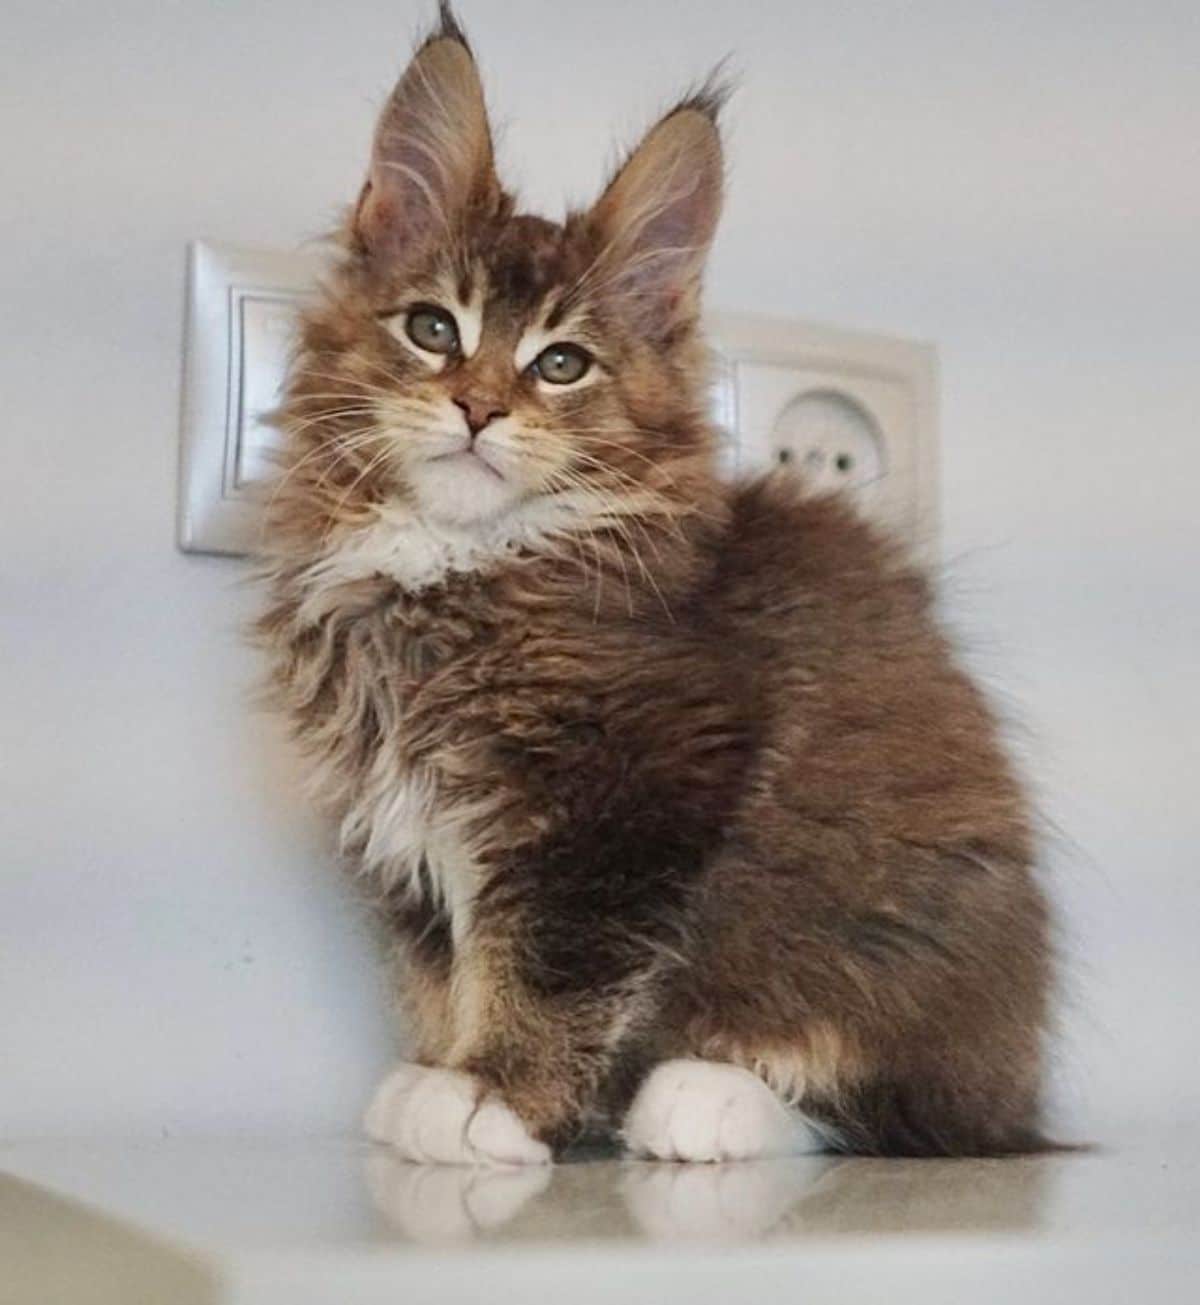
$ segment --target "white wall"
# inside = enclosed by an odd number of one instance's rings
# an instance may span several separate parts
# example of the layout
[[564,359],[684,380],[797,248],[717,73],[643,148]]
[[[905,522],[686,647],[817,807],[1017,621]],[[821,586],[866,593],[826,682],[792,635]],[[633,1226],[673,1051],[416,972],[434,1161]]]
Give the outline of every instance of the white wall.
[[[1198,1113],[1200,846],[1200,600],[1196,578],[1200,306],[1200,13],[1192,3],[818,3],[814,0],[462,1],[504,126],[503,156],[535,205],[588,195],[613,150],[680,86],[732,48],[746,78],[732,114],[732,195],[710,282],[715,306],[787,313],[936,339],[944,362],[944,524],[951,610],[972,630],[975,656],[1029,724],[1028,752],[1063,837],[1052,858],[1070,929],[1076,994],[1063,1080],[1079,1124]],[[356,188],[373,115],[427,6],[397,0],[206,2],[9,0],[0,19],[0,432],[0,828],[0,1131],[6,1134],[347,1126],[389,1049],[369,940],[325,853],[323,834],[295,795],[294,770],[274,729],[244,705],[255,667],[236,630],[252,606],[236,563],[177,555],[173,527],[184,243],[193,236],[283,246],[318,232]]]

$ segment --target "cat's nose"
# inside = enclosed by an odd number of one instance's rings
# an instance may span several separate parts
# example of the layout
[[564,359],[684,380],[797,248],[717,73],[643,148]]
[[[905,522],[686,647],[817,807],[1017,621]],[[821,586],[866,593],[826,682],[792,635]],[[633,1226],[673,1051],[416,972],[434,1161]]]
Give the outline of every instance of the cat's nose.
[[493,398],[477,399],[467,397],[457,397],[452,401],[463,413],[472,438],[492,421],[508,415],[508,409],[496,407]]

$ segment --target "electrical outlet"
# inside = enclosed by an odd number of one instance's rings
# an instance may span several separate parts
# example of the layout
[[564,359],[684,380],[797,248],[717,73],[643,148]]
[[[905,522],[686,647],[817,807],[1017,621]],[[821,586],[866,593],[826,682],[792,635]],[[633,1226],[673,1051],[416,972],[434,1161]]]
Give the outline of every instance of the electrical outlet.
[[932,345],[778,318],[717,313],[708,324],[721,360],[722,418],[736,435],[732,445],[737,470],[751,472],[781,467],[796,472],[813,492],[844,491],[863,513],[905,537],[917,551],[930,556],[936,540],[936,355]]
[[794,468],[804,474],[812,485],[820,491],[843,490],[866,495],[880,483],[886,471],[883,437],[869,414],[852,400],[832,390],[807,390],[791,399],[777,417],[769,437],[774,460],[781,466]]
[[[717,361],[712,412],[726,435],[726,463],[731,470],[752,472],[780,466],[797,471],[813,490],[845,489],[864,512],[899,532],[920,549],[931,550],[935,527],[936,453],[935,356],[931,346],[777,318],[716,312],[705,322]],[[250,551],[258,534],[262,483],[269,476],[275,432],[261,417],[278,399],[299,309],[312,293],[321,266],[316,254],[249,249],[196,242],[190,252],[180,474],[179,545],[187,551],[239,554]]]

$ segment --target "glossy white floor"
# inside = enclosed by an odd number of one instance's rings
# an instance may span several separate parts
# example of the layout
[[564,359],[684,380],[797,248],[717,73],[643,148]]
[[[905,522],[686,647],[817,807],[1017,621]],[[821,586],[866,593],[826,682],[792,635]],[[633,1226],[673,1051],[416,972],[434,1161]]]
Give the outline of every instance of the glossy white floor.
[[237,1302],[241,1305],[507,1301],[725,1302],[740,1299],[816,1302],[1131,1302],[1189,1302],[1200,1299],[1200,1135],[1187,1134],[1126,1142],[1089,1153],[1009,1161],[890,1161],[826,1158],[697,1167],[588,1160],[537,1171],[475,1171],[413,1166],[361,1141],[257,1139],[146,1143],[25,1143],[0,1149],[0,1301],[3,1305]]

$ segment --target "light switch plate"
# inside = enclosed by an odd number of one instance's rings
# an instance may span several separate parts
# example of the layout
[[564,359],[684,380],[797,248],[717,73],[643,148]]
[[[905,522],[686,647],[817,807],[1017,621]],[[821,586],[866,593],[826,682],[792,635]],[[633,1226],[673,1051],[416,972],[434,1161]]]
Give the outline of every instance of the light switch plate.
[[[713,398],[714,418],[727,434],[726,461],[731,471],[754,472],[791,459],[819,486],[844,483],[863,511],[902,534],[921,553],[929,557],[936,541],[937,426],[935,349],[927,344],[781,318],[714,312],[705,322],[716,356]],[[276,432],[261,419],[278,402],[299,309],[313,293],[322,262],[318,252],[257,250],[197,241],[190,249],[183,397],[178,538],[183,550],[237,555],[252,551],[259,527],[261,485],[268,476]]]
[[322,259],[315,253],[270,251],[195,241],[189,251],[184,370],[181,412],[181,445],[177,541],[185,551],[242,554],[252,551],[261,511],[256,489],[268,474],[275,433],[261,418],[275,405],[286,369],[297,310],[313,294]]

